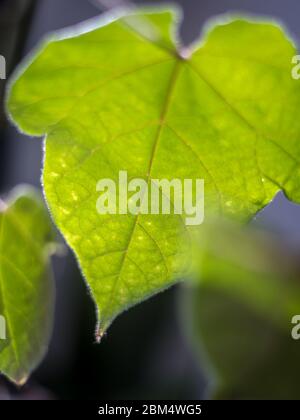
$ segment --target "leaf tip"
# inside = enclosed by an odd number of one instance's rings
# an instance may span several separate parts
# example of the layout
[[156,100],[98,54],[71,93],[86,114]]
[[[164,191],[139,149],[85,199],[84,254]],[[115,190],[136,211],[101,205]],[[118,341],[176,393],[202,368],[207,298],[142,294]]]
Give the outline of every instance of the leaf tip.
[[5,202],[0,199],[0,213],[3,213],[7,210],[7,206]]
[[24,386],[27,382],[29,378],[29,375],[23,374],[25,375],[17,377],[13,377],[7,376],[7,377],[16,387],[20,388]]
[[104,328],[97,327],[95,335],[95,339],[97,344],[100,344],[103,338],[106,334],[106,330],[102,329]]
[[178,56],[181,60],[185,61],[190,59],[193,53],[193,50],[189,47],[183,47],[178,50]]

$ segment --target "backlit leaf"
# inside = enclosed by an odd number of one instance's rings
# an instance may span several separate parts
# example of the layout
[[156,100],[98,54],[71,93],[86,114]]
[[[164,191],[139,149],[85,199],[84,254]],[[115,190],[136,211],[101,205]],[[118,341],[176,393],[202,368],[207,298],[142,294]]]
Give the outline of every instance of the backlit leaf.
[[35,136],[46,135],[43,180],[46,197],[55,222],[75,253],[99,310],[99,338],[120,312],[173,283],[184,275],[187,238],[191,230],[179,215],[99,215],[96,210],[97,193],[96,186],[99,179],[110,178],[117,181],[120,170],[127,170],[129,178],[142,178],[148,182],[154,178],[205,179],[205,212],[208,217],[219,213],[241,220],[247,220],[271,201],[280,188],[293,200],[300,201],[300,120],[298,116],[300,105],[300,84],[291,78],[291,60],[297,51],[278,25],[240,20],[215,23],[191,51],[178,46],[170,34],[173,27],[173,12],[161,12],[115,19],[102,19],[84,30],[55,34],[44,40],[27,62],[20,68],[12,83],[8,98],[8,108],[12,119],[23,132]]
[[[292,321],[296,315],[300,314],[300,283],[299,254],[280,243],[276,238],[248,228],[246,229],[229,224],[217,223],[202,231],[202,240],[197,244],[198,256],[196,260],[195,281],[187,291],[183,308],[184,323],[190,331],[192,339],[209,379],[209,390],[212,397],[223,399],[300,399],[300,376],[299,341],[296,334],[299,329]],[[291,335],[294,327],[295,334]]]
[[23,384],[44,355],[48,347],[52,324],[54,302],[52,278],[49,262],[49,257],[51,249],[50,244],[54,242],[54,235],[46,209],[41,199],[33,189],[27,187],[14,192],[6,204],[2,202],[0,212],[0,313],[1,317],[0,362],[0,371],[18,384]]

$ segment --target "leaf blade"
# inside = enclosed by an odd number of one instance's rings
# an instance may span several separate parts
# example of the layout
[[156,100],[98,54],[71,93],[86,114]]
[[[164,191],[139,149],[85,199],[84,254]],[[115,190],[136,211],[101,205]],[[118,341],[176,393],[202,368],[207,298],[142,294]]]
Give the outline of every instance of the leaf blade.
[[[265,142],[257,127],[256,121],[266,121],[271,129],[292,145],[296,144],[300,134],[300,127],[296,122],[290,131],[287,112],[280,121],[279,107],[274,107],[272,98],[261,101],[259,90],[255,91],[255,85],[261,72],[260,67],[248,69],[235,60],[224,66],[224,58],[216,57],[213,65],[207,56],[235,45],[235,53],[249,49],[252,55],[263,52],[254,46],[263,33],[276,53],[276,62],[264,69],[266,84],[274,89],[276,99],[283,97],[290,99],[295,110],[300,101],[299,88],[292,83],[286,64],[281,71],[282,84],[274,86],[280,65],[295,49],[277,27],[266,23],[251,23],[241,20],[223,25],[216,25],[205,39],[205,43],[186,61],[177,50],[171,37],[166,45],[165,39],[171,24],[170,13],[148,15],[163,35],[163,45],[117,21],[112,21],[80,36],[52,41],[42,50],[12,87],[9,98],[9,110],[20,128],[33,135],[46,134],[45,150],[44,186],[49,207],[58,226],[76,255],[100,312],[100,336],[120,312],[182,278],[187,273],[189,237],[193,229],[186,227],[179,215],[98,216],[95,209],[97,198],[95,187],[99,179],[110,178],[118,183],[118,170],[126,170],[130,179],[141,178],[149,182],[152,178],[205,179],[205,210],[208,217],[221,214],[245,221],[270,202],[276,192],[281,188],[295,201],[299,201],[298,192],[299,178],[296,164],[300,151],[293,146],[290,155],[284,152],[270,141]],[[257,112],[255,125],[237,105],[238,98],[236,91],[248,82],[249,86],[242,98],[250,110],[260,108],[260,120]],[[62,54],[66,57],[66,65],[61,67],[60,58]],[[58,88],[62,96],[52,95]],[[83,67],[80,63],[83,55],[86,61]],[[228,78],[231,73],[235,75],[232,81]],[[241,31],[241,39],[236,42]]]
[[35,191],[26,187],[13,194],[6,208],[0,214],[1,229],[0,244],[0,313],[4,317],[6,328],[6,338],[1,342],[0,353],[0,371],[17,383],[24,384],[31,372],[44,356],[49,342],[52,328],[54,301],[54,293],[51,270],[49,263],[49,243],[55,239],[43,204]]

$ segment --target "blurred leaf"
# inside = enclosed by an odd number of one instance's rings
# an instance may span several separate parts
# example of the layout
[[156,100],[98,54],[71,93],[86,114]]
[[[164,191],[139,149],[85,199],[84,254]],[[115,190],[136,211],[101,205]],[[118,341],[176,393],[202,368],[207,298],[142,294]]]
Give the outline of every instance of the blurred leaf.
[[22,132],[35,136],[46,135],[46,154],[43,180],[47,200],[55,221],[78,258],[99,310],[100,336],[119,313],[171,284],[182,276],[185,270],[182,254],[185,234],[181,218],[173,215],[99,216],[96,211],[96,182],[102,178],[118,179],[119,170],[127,170],[129,178],[142,178],[149,182],[153,178],[205,179],[205,206],[207,215],[221,213],[246,221],[268,203],[280,188],[292,199],[299,200],[300,121],[298,117],[300,102],[300,84],[291,79],[291,59],[296,50],[279,27],[273,24],[237,20],[212,27],[194,52],[175,45],[175,40],[170,35],[172,12],[161,12],[112,20],[106,17],[93,27],[87,24],[86,33],[77,34],[79,29],[53,35],[44,41],[19,71],[11,85],[8,101],[9,113]]
[[247,229],[243,230],[232,225],[219,225],[209,228],[198,246],[198,256],[195,283],[192,289],[188,291],[185,309],[190,313],[187,323],[191,322],[191,331],[194,336],[195,344],[199,351],[210,378],[210,390],[215,398],[228,399],[300,399],[300,342],[292,339],[291,333],[293,325],[291,321],[293,316],[300,313],[300,273],[299,256],[287,251],[286,247],[279,245],[275,239]]
[[42,200],[33,189],[26,187],[13,193],[7,205],[1,204],[0,222],[0,314],[4,317],[6,328],[6,339],[0,339],[0,371],[18,384],[23,384],[45,354],[49,341],[52,323],[54,302],[52,275],[49,263],[49,256],[54,238],[51,224]]

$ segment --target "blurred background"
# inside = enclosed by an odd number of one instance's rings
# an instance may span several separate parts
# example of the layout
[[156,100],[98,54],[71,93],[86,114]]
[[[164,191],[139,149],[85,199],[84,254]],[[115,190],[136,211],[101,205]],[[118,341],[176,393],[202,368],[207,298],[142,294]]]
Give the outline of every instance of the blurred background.
[[[56,314],[53,337],[47,356],[24,388],[18,391],[4,379],[0,378],[0,397],[74,399],[200,399],[205,397],[206,379],[199,361],[188,344],[181,327],[178,305],[181,284],[130,310],[117,319],[100,345],[94,344],[95,310],[73,256],[70,252],[65,258],[56,258],[54,262],[57,293]],[[102,12],[95,2],[87,0],[0,0],[0,53],[7,58],[8,74],[12,71],[17,63],[26,55],[47,32],[80,22]],[[184,19],[180,32],[184,43],[189,44],[199,35],[205,21],[209,18],[224,12],[243,12],[273,17],[282,21],[297,42],[300,37],[300,0],[221,0],[182,0],[177,2],[183,7]],[[27,183],[40,187],[42,156],[42,142],[21,135],[6,121],[3,112],[4,81],[0,80],[1,105],[0,112],[0,196],[18,184]],[[276,233],[284,241],[289,241],[295,246],[300,246],[300,207],[287,201],[280,192],[271,204],[258,215],[253,223],[264,226]],[[136,4],[158,4],[164,2],[157,1],[149,2],[135,1]]]

